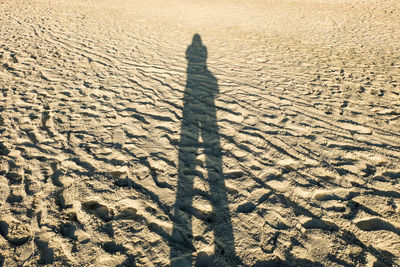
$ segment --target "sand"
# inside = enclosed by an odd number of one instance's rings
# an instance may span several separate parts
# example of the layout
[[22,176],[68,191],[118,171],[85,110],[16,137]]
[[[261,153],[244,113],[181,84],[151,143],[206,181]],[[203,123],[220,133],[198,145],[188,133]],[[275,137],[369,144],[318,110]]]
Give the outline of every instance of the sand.
[[174,0],[124,1],[0,0],[0,266],[368,266],[400,266],[400,2],[395,0],[306,0],[192,1]]

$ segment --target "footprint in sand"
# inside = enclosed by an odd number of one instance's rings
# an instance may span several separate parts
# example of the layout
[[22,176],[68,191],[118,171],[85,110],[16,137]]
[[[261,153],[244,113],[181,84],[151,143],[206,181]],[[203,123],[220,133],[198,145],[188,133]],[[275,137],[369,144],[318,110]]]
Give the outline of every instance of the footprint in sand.
[[374,217],[370,218],[362,218],[354,221],[354,222],[359,229],[366,231],[376,231],[383,230],[390,231],[399,235],[400,235],[400,226],[396,223],[392,223],[386,220],[380,218]]
[[104,221],[109,221],[111,220],[113,216],[113,212],[107,206],[102,204],[96,200],[89,200],[83,203],[82,202],[82,206],[86,212],[93,214],[100,218]]

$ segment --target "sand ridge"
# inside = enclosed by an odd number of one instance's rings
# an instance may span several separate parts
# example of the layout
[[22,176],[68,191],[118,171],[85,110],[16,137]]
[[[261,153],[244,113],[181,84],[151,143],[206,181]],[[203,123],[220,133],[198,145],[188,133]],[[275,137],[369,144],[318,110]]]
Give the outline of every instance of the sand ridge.
[[[256,1],[145,1],[107,1],[3,0],[0,4],[0,266],[269,266],[400,266],[400,36],[400,4],[395,0],[365,1],[358,0]],[[207,52],[198,47],[191,57],[186,54],[197,32]]]

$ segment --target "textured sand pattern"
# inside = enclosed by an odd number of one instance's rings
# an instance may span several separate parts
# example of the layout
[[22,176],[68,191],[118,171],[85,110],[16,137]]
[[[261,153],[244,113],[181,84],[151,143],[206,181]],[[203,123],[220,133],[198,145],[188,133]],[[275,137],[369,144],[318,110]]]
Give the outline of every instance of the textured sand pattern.
[[[400,266],[400,2],[392,0],[218,1],[122,1],[0,0],[0,266],[280,266]],[[198,32],[201,41],[193,37]]]

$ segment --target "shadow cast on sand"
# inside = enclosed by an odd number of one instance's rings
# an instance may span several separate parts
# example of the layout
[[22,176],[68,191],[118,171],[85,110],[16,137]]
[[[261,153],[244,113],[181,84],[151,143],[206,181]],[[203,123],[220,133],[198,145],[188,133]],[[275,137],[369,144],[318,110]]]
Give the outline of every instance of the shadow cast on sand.
[[[179,148],[178,182],[176,196],[176,201],[173,208],[174,212],[174,220],[170,254],[171,266],[191,266],[195,260],[195,265],[203,265],[218,261],[220,266],[233,266],[237,264],[235,252],[233,231],[230,218],[227,193],[225,187],[222,169],[222,157],[220,143],[220,137],[217,122],[215,101],[214,97],[218,92],[218,79],[207,69],[207,49],[202,43],[200,35],[194,34],[192,44],[186,49],[187,69],[187,81],[183,99],[183,112]],[[192,256],[196,253],[193,242],[203,237],[193,237],[192,222],[193,216],[205,221],[212,230],[214,235],[214,254],[206,256],[199,253],[196,261]],[[196,176],[208,183],[209,189],[205,196],[211,204],[213,211],[208,213],[194,208],[193,200],[197,192],[194,187],[194,180]],[[196,169],[197,162],[196,158],[204,152],[205,157],[205,166],[207,170],[207,177],[203,177]]]
[[[219,93],[218,80],[207,68],[207,48],[202,44],[201,35],[195,34],[191,43],[186,50],[187,68],[187,80],[183,100],[183,109],[178,156],[178,175],[176,199],[173,209],[173,222],[172,237],[163,231],[161,235],[168,238],[170,249],[170,267],[187,266],[246,266],[236,254],[232,223],[229,211],[229,202],[224,180],[224,174],[222,170],[222,155],[220,143],[221,136],[218,129],[216,113],[215,96]],[[317,261],[293,257],[289,253],[285,260],[277,259],[256,262],[252,267],[289,266],[324,266]],[[213,231],[213,251],[209,249],[198,251],[198,247],[206,246],[209,241],[203,236],[194,234],[193,227],[193,217],[203,221],[206,225],[206,231]],[[211,211],[198,208],[196,201],[200,198],[206,199],[211,205]],[[315,217],[312,213],[293,202],[289,202],[291,206],[297,209],[299,213]],[[208,190],[200,190],[195,184],[195,180],[203,182],[208,185]],[[274,192],[279,200],[286,203],[290,200]],[[198,169],[199,165],[205,167],[207,175],[203,175]],[[256,181],[273,192],[274,190],[257,178]],[[200,158],[205,158],[204,165]],[[341,262],[337,258],[334,262]]]

